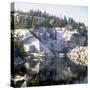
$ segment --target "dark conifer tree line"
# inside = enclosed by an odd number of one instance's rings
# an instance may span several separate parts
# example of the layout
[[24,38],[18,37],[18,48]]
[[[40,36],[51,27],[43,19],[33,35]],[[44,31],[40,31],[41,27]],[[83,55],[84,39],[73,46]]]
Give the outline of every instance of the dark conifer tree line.
[[72,27],[71,31],[72,30],[76,29],[81,35],[85,35],[86,37],[87,33],[87,26],[85,26],[85,24],[80,22],[76,22],[73,18],[67,18],[65,15],[62,19],[62,17],[58,17],[53,15],[51,15],[45,12],[41,12],[40,10],[34,11],[35,10],[31,10],[28,12],[24,12],[17,10],[19,11],[11,12],[11,29],[17,29],[22,28],[20,29],[29,28],[33,28],[34,31],[35,28],[44,27],[59,27],[63,28],[61,27],[71,26]]

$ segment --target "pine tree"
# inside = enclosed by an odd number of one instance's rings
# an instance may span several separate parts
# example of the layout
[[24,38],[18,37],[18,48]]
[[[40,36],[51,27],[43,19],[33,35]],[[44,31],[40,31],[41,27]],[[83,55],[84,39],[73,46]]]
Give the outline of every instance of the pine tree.
[[32,26],[32,31],[34,32],[36,28],[36,26],[34,18],[33,17]]

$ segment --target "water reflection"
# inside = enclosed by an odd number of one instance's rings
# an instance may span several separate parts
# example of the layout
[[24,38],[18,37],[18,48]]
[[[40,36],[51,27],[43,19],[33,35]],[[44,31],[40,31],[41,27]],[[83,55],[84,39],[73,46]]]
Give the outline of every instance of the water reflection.
[[[56,55],[55,55],[51,58],[48,59],[51,61],[42,68],[40,70],[40,72],[31,80],[37,79],[35,80],[37,81],[32,84],[29,80],[28,86],[35,86],[50,85],[55,85],[66,84],[81,83],[87,83],[87,66],[79,65],[76,64],[70,60],[69,59],[67,56],[61,53],[61,55],[60,57],[60,54]],[[44,61],[40,63],[41,66],[42,67],[43,63],[46,63],[47,60],[42,60]]]
[[[39,58],[33,58],[35,57],[31,58],[30,56],[30,59],[26,60],[28,65],[30,65],[29,68],[27,68],[23,66],[18,68],[17,73],[18,75],[18,71],[20,75],[20,71],[21,72],[24,78],[24,75],[26,75],[25,79],[16,83],[15,86],[18,87],[22,86],[25,83],[23,82],[27,82],[25,84],[28,86],[38,86],[53,85],[69,84],[80,83],[85,83],[89,82],[87,80],[87,66],[77,64],[70,60],[69,59],[66,55],[65,53],[54,53],[54,56],[50,57],[45,56],[43,57],[39,56]],[[38,71],[36,67],[36,71],[32,71],[34,70],[36,66],[38,66]],[[34,68],[34,69],[30,69],[33,68]]]

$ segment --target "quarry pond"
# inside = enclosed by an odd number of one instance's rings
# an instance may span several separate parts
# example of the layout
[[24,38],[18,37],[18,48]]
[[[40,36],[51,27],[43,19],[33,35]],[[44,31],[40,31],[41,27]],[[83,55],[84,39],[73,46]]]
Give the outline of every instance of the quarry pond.
[[[68,31],[67,28],[48,28],[42,27],[38,29],[37,28],[35,32],[32,32],[32,29],[19,29],[15,30],[15,35],[18,37],[20,37],[20,40],[19,42],[21,42],[19,47],[20,49],[21,47],[20,52],[16,51],[16,54],[14,60],[14,77],[12,77],[12,82],[14,83],[15,87],[19,87],[34,86],[40,86],[51,85],[76,84],[74,83],[79,84],[87,83],[88,81],[87,76],[88,72],[87,55],[87,45],[85,45],[86,39],[87,38],[83,36],[78,34],[76,31]],[[21,53],[19,53],[23,50],[25,52]],[[16,49],[14,50],[19,50],[15,47]],[[15,39],[18,40],[19,40],[19,39]]]
[[[62,29],[58,28],[47,28],[45,29],[44,27],[40,29],[37,29],[35,33],[32,33],[30,29],[28,30],[16,30],[15,34],[17,34],[18,31],[20,36],[23,44],[24,52],[22,55],[22,56],[15,56],[14,64],[15,68],[14,67],[15,73],[14,77],[12,77],[12,81],[14,81],[14,83],[15,87],[19,87],[34,86],[40,86],[51,85],[76,84],[74,83],[79,84],[87,83],[88,82],[87,75],[88,68],[87,65],[87,46],[84,45],[85,40],[86,40],[84,36],[79,35],[76,31],[67,31],[66,27]],[[49,32],[48,30],[52,30],[52,33],[51,31]],[[40,35],[37,35],[38,31]],[[23,55],[25,57],[22,57]],[[43,31],[40,31],[41,30]]]

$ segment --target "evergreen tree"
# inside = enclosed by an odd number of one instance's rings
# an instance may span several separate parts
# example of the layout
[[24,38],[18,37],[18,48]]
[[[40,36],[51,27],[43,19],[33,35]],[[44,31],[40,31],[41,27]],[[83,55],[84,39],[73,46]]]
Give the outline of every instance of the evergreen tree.
[[32,32],[34,32],[36,28],[36,26],[34,18],[33,17],[32,24]]
[[68,25],[67,24],[67,19],[65,15],[64,17],[64,26]]
[[[11,28],[14,28],[12,26],[16,25],[15,26],[16,29],[23,28],[21,29],[26,28],[32,28],[32,29],[34,32],[36,28],[39,27],[65,27],[66,25],[71,26],[72,30],[77,29],[79,33],[83,33],[84,35],[83,30],[85,31],[86,26],[81,23],[77,23],[73,18],[69,18],[68,21],[66,16],[65,15],[63,19],[61,16],[61,18],[51,15],[47,14],[49,13],[39,11],[39,10],[36,11],[30,10],[30,12],[23,12],[18,10],[16,13],[18,13],[14,16],[13,12],[12,14],[11,12]],[[82,29],[79,27],[83,27],[83,28],[82,32],[80,29]],[[14,24],[13,22],[14,20]]]

